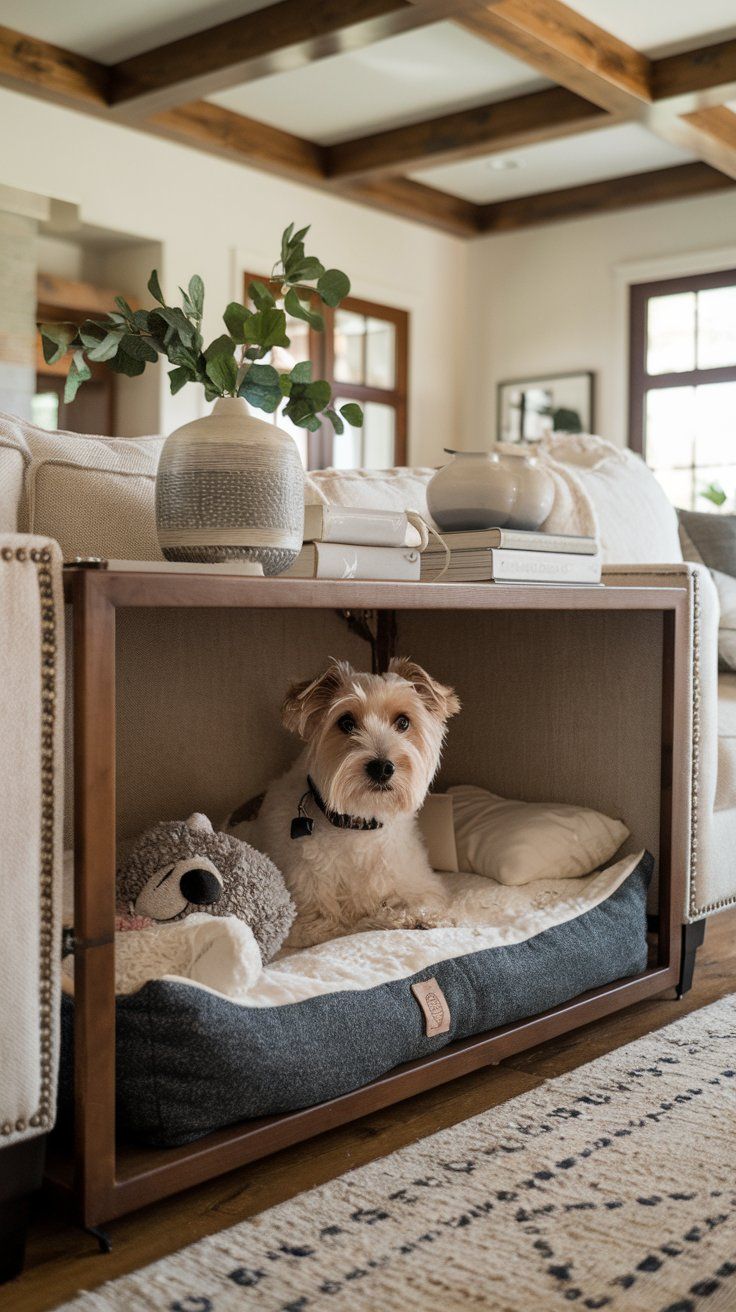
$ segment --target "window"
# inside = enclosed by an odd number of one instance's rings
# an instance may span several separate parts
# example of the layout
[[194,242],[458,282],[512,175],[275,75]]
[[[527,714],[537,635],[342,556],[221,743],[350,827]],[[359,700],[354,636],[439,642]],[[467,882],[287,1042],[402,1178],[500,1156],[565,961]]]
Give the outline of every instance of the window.
[[716,273],[632,286],[631,292],[630,343],[630,446],[643,455],[674,505],[705,510],[715,507],[703,494],[713,483],[723,490],[731,503],[736,493],[736,269]]
[[[386,468],[406,462],[407,422],[408,312],[349,297],[336,309],[318,305],[326,325],[323,334],[312,329],[304,321],[287,318],[287,331],[292,343],[289,352],[293,362],[309,358],[314,362],[314,377],[322,377],[330,381],[336,405],[356,400],[364,410],[363,429],[346,428],[342,435],[335,434],[328,422],[314,434],[298,428],[278,414],[271,417],[255,412],[262,418],[270,418],[294,437],[306,468]],[[261,275],[244,275],[244,297],[253,278],[267,281]]]

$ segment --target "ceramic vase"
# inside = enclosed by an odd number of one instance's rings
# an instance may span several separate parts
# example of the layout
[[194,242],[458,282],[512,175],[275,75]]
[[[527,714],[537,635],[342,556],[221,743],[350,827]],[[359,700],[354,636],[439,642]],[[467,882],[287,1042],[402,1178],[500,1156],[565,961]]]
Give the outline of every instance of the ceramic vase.
[[427,486],[427,500],[430,514],[440,530],[448,531],[475,530],[504,526],[508,523],[516,497],[516,486],[513,473],[507,468],[495,452],[457,452],[448,450],[451,460],[435,474]]
[[163,446],[156,481],[156,521],[160,546],[166,560],[211,563],[244,560],[261,562],[265,575],[279,574],[293,562],[302,547],[304,508],[304,472],[294,439],[274,425],[249,415],[244,399],[224,398],[217,400],[211,414],[187,424],[172,432]]
[[506,527],[518,529],[533,530],[538,529],[550,513],[554,499],[554,485],[552,479],[536,456],[527,449],[521,448],[513,452],[506,446],[500,453],[501,463],[513,476],[516,487],[516,495]]

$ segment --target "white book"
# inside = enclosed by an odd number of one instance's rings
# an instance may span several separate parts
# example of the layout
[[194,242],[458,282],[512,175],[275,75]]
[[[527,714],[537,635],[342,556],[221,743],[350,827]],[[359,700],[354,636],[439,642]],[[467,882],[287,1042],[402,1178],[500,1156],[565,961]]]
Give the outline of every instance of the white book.
[[295,562],[278,577],[285,578],[298,578],[419,581],[421,556],[416,548],[401,547],[367,546],[347,544],[315,542],[305,544]]
[[[493,528],[485,530],[472,530],[448,532],[441,534],[452,551],[488,547],[532,551],[543,551],[591,555],[597,554],[598,546],[595,537],[552,533],[518,529]],[[430,539],[429,550],[434,551],[438,549],[436,540]]]
[[409,522],[406,512],[381,509],[314,504],[305,506],[304,542],[316,541],[357,545],[396,546],[418,547],[420,543],[419,531]]
[[[594,556],[538,551],[532,552],[509,549],[479,548],[481,549],[452,552],[449,568],[439,581],[478,581],[577,584],[595,584],[601,582],[601,559],[599,553]],[[423,581],[431,581],[440,574],[445,562],[444,553],[432,551],[422,554],[421,577]]]

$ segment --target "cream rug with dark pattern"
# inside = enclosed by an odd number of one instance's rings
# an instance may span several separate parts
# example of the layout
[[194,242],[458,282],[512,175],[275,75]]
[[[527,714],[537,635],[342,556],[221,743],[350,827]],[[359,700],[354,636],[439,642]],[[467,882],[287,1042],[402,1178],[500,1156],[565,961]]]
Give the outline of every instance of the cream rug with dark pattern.
[[733,1312],[736,1307],[736,997],[732,996],[483,1114],[364,1167],[65,1305],[76,1312],[312,1312],[406,1312],[482,1308],[500,1312],[552,1312],[556,1309],[607,1309],[611,1312]]

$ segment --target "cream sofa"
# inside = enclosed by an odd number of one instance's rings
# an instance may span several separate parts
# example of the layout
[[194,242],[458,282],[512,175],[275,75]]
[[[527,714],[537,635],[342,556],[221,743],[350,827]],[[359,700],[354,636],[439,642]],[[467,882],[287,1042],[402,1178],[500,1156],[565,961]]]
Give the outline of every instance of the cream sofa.
[[[287,612],[156,613],[121,612],[118,628],[118,817],[120,837],[131,836],[152,820],[203,810],[219,816],[265,785],[293,757],[293,744],[278,726],[278,705],[286,679],[312,673],[330,653],[365,664],[366,647],[337,614],[300,612],[298,644]],[[524,691],[512,709],[507,697],[494,706],[492,770],[489,778],[489,729],[453,731],[443,771],[443,783],[469,782],[485,761],[485,784],[521,797],[576,801],[626,816],[635,843],[657,852],[659,719],[656,632],[645,624],[628,634],[611,622],[591,627],[574,640],[564,617],[474,618],[473,638],[484,645],[484,669],[450,629],[407,613],[400,621],[400,642],[464,691],[504,680]],[[54,863],[57,875],[47,920],[38,915],[39,869],[36,851],[44,822],[40,813],[23,807],[24,788],[15,789],[12,818],[0,817],[0,874],[6,907],[21,890],[25,917],[18,933],[8,937],[0,971],[23,1004],[15,1017],[0,1018],[0,1120],[6,1144],[21,1148],[48,1129],[52,1113],[47,1099],[40,1117],[38,1091],[54,1089],[40,1058],[39,1025],[48,1014],[37,1006],[39,945],[57,942],[62,773],[65,777],[66,844],[71,844],[71,756],[70,695],[62,744],[63,622],[59,599],[59,559],[79,555],[158,560],[153,494],[161,438],[109,439],[47,433],[0,415],[0,547],[18,564],[17,552],[49,552],[57,614]],[[692,642],[689,667],[687,813],[678,819],[687,835],[686,899],[681,909],[685,940],[685,987],[703,917],[736,902],[736,675],[717,676],[717,597],[707,570],[682,561],[674,512],[641,460],[595,439],[557,440],[551,453],[575,472],[597,515],[607,580],[630,584],[679,580],[687,587]],[[383,471],[325,471],[309,476],[307,496],[348,505],[388,505],[425,512],[429,468]],[[40,659],[39,599],[25,571],[25,591],[0,588],[0,632],[13,630],[13,642],[0,647],[0,689],[7,670],[24,668],[31,681]],[[14,751],[21,739],[6,726],[26,726],[37,712],[37,683],[12,696],[7,682],[1,707],[0,746]],[[575,724],[584,714],[598,732],[580,744]],[[630,724],[618,724],[615,711],[623,697],[630,705]],[[57,984],[53,970],[47,981],[53,1017]],[[55,1021],[46,1035],[55,1054]],[[570,668],[585,670],[585,678],[570,678]]]

